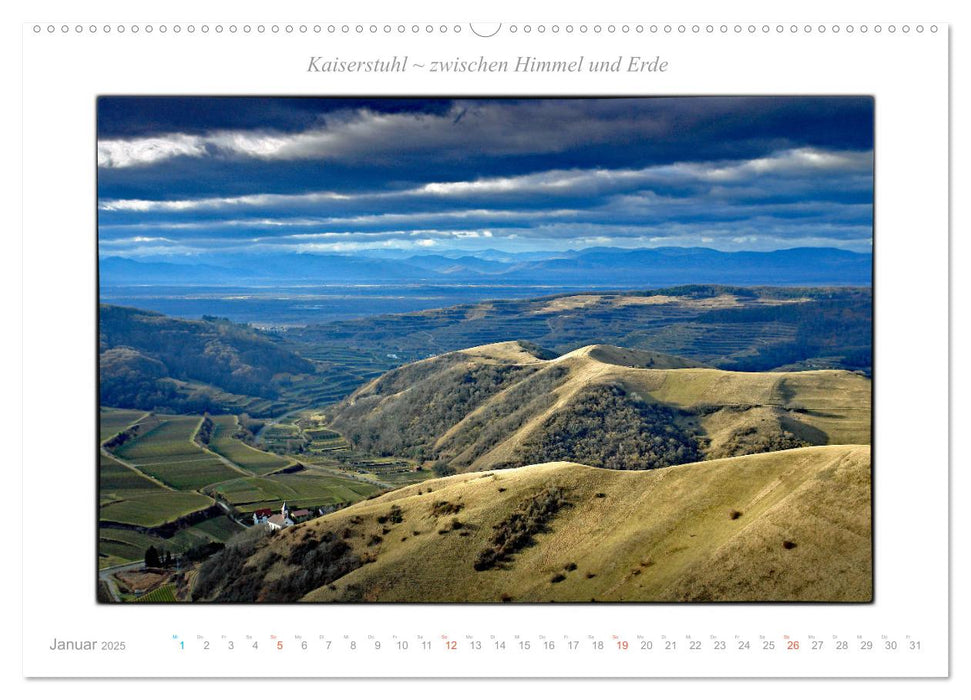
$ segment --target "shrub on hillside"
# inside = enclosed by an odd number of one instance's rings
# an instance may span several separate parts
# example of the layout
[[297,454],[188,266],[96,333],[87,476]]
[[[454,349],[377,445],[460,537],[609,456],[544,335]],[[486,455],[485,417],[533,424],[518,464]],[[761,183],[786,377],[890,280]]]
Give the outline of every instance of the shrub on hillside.
[[455,353],[424,362],[403,367],[386,374],[353,401],[340,405],[332,424],[357,448],[379,455],[430,459],[435,456],[434,444],[438,437],[494,395],[536,371],[536,367],[499,364],[472,364],[463,354]]
[[629,393],[619,384],[609,384],[590,388],[580,393],[570,406],[552,416],[521,445],[517,456],[522,464],[567,460],[610,469],[651,469],[702,460],[697,438],[679,427],[679,416],[676,410],[662,404],[648,403]]
[[534,535],[544,531],[560,509],[569,504],[566,498],[566,493],[562,488],[553,486],[545,489],[534,496],[523,501],[510,516],[495,526],[489,546],[478,554],[473,565],[476,571],[482,571],[496,567],[508,560],[513,554],[534,543]]

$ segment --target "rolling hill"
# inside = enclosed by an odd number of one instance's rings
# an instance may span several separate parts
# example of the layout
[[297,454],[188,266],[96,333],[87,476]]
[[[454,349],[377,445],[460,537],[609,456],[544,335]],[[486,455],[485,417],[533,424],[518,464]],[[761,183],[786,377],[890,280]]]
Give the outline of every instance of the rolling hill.
[[686,287],[641,292],[568,294],[521,300],[506,299],[412,313],[372,316],[356,320],[269,332],[209,316],[193,321],[132,308],[101,304],[99,332],[102,405],[183,413],[222,412],[271,417],[296,408],[325,405],[340,401],[369,380],[401,364],[468,347],[499,343],[511,338],[552,349],[540,359],[549,359],[593,343],[610,343],[654,356],[679,357],[682,365],[744,371],[846,369],[868,373],[871,365],[871,293],[860,289],[743,288],[695,285]]
[[509,470],[452,476],[401,489],[268,536],[249,533],[202,566],[195,579],[194,600],[247,603],[252,601],[363,602],[811,601],[864,602],[872,599],[870,483],[870,447],[863,445],[833,445],[730,458],[649,471],[616,471],[563,462],[533,465]]
[[464,348],[516,339],[530,341],[561,354],[589,344],[602,343],[668,353],[723,369],[757,372],[780,369],[848,369],[869,372],[872,364],[872,291],[864,288],[784,288],[689,285],[662,289],[616,292],[592,291],[522,299],[499,299],[406,313],[375,315],[288,329],[286,338],[301,346],[334,352],[343,348],[366,349],[412,361]]
[[102,304],[99,308],[100,394],[102,405],[149,410],[164,407],[184,412],[238,409],[250,401],[249,397],[276,398],[294,375],[312,374],[316,371],[313,364],[267,336],[247,327],[219,319],[183,320],[148,311]]
[[705,367],[675,356],[603,345],[586,346],[552,359],[546,352],[528,343],[504,342],[446,354],[400,367],[366,384],[333,409],[331,424],[356,446],[369,452],[437,462],[441,471],[477,471],[553,461],[572,461],[615,469],[648,469],[703,460],[815,445],[869,443],[871,380],[843,369],[794,372],[734,372]]

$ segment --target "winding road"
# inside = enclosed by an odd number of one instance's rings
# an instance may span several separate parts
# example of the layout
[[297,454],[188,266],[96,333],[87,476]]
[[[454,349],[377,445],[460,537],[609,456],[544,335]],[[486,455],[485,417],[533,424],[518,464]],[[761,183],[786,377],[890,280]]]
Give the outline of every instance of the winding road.
[[143,568],[145,563],[143,559],[138,561],[126,564],[109,567],[99,570],[99,580],[105,583],[112,597],[115,602],[121,602],[121,597],[116,583],[113,577],[115,573]]

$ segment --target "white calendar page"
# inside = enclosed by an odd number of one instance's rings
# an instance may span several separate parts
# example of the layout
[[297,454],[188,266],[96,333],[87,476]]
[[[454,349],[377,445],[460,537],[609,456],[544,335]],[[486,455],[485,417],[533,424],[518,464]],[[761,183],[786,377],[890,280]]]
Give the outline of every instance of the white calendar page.
[[[589,678],[941,678],[950,675],[949,601],[948,302],[949,26],[945,17],[882,18],[788,20],[778,12],[657,20],[647,8],[611,8],[611,12],[468,11],[458,7],[334,13],[318,6],[285,16],[266,6],[258,12],[135,18],[74,9],[59,16],[43,12],[23,25],[23,528],[23,672],[26,677]],[[661,602],[459,603],[163,603],[135,605],[98,602],[99,563],[98,368],[99,224],[108,220],[99,186],[99,99],[108,96],[292,98],[506,100],[601,98],[862,98],[872,106],[872,192],[871,251],[873,256],[872,477],[871,594],[851,601]],[[516,70],[524,59],[575,68]],[[386,72],[360,67],[376,60],[396,67]],[[143,142],[146,162],[160,145]]]

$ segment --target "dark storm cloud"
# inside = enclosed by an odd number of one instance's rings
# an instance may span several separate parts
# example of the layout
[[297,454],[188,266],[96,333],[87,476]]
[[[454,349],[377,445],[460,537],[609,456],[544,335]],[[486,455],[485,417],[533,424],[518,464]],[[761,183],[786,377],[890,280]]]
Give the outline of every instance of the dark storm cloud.
[[346,249],[371,245],[434,246],[449,238],[469,248],[486,239],[490,247],[555,247],[616,242],[623,245],[704,244],[727,249],[785,247],[807,243],[869,249],[872,223],[872,102],[865,98],[651,98],[591,100],[370,100],[103,98],[99,102],[99,189],[100,235],[104,250],[133,254],[202,252],[219,246],[325,246],[336,240]]

